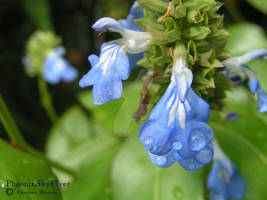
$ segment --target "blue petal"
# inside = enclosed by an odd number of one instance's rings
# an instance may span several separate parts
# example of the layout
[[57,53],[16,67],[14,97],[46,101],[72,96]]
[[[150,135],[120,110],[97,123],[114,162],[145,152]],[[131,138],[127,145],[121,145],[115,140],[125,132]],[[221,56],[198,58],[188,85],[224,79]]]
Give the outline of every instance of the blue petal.
[[65,69],[64,72],[62,72],[61,76],[62,80],[66,82],[70,82],[74,80],[78,75],[78,74],[77,70],[70,65],[68,64]]
[[65,48],[61,46],[60,46],[56,48],[53,52],[58,56],[63,56],[65,53]]
[[96,68],[94,67],[86,74],[85,74],[79,82],[79,86],[83,88],[90,86],[95,84],[101,75],[101,73],[100,68]]
[[92,67],[94,67],[96,64],[97,66],[97,64],[99,61],[100,60],[98,56],[94,54],[91,54],[88,58],[89,61]]
[[243,68],[246,72],[249,80],[248,85],[252,93],[255,94],[258,88],[260,87],[259,82],[256,76],[248,67],[244,66],[243,67]]
[[203,165],[198,162],[193,158],[189,159],[187,159],[179,161],[180,165],[188,171],[190,172],[194,172],[198,170],[204,166],[205,165]]
[[267,56],[267,50],[263,49],[254,49],[239,57],[237,57],[240,63],[240,64],[244,64],[254,59],[257,59],[262,57]]
[[121,97],[122,90],[122,86],[121,81],[113,81],[104,76],[105,77],[101,77],[98,81],[97,84],[94,84],[93,89],[93,100],[94,104],[99,105],[101,105],[108,102],[112,100],[119,99],[120,95]]
[[98,20],[98,21],[93,24],[92,28],[96,31],[101,32],[105,32],[109,30],[115,32],[119,32],[123,31],[124,27],[117,21],[112,18],[108,17],[105,17]]
[[144,16],[143,8],[139,6],[139,5],[136,1],[132,6],[129,14],[127,18],[125,19],[127,20],[121,20],[119,21],[125,28],[137,31],[141,31],[141,28],[133,21],[140,18],[143,18]]
[[229,189],[230,196],[237,199],[241,199],[245,196],[246,190],[246,182],[243,177],[239,176],[237,173],[232,177],[231,182],[228,187]]
[[144,53],[140,53],[138,54],[128,54],[128,56],[131,68],[134,68],[137,64],[138,61],[144,58]]
[[171,166],[177,159],[178,161],[180,157],[179,154],[175,151],[170,151],[170,152],[164,155],[156,155],[149,152],[148,154],[152,163],[157,166],[163,168],[167,168]]
[[205,122],[209,120],[210,112],[210,108],[209,104],[202,99],[194,92],[192,88],[190,88],[188,95],[188,101],[191,108],[190,107],[190,112],[191,118],[193,118],[196,120],[200,121]]
[[63,60],[59,58],[55,57],[49,57],[45,60],[44,67],[43,76],[46,81],[52,84],[55,84],[59,82],[61,77],[61,73],[63,72],[65,68],[65,64]]
[[163,116],[166,116],[166,123],[168,119],[167,118],[168,112],[170,108],[173,104],[175,101],[176,91],[174,86],[172,82],[171,82],[168,87],[166,91],[163,96],[157,104],[153,109],[149,117],[149,119],[154,119],[163,118]]
[[262,89],[260,87],[257,91],[258,101],[258,111],[261,112],[267,112],[267,93]]
[[157,119],[159,120],[148,120],[144,123],[142,125],[140,128],[139,136],[138,136],[140,141],[142,142],[147,150],[148,151],[154,154],[161,155],[165,154],[171,150],[171,146],[170,142],[173,130],[173,127],[168,127],[164,125],[164,121],[161,119]]

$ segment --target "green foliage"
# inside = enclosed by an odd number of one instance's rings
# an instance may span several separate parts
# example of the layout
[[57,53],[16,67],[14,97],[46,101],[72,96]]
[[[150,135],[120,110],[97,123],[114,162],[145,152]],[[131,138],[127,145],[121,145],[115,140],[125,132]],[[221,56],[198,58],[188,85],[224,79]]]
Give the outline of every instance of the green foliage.
[[248,51],[257,48],[267,48],[267,39],[266,34],[263,29],[259,26],[255,24],[244,22],[240,23],[238,23],[228,27],[228,31],[230,32],[231,36],[227,44],[226,49],[230,51],[233,55],[233,56],[237,56],[247,52]]
[[[182,42],[187,51],[181,53],[186,56],[188,67],[194,72],[193,88],[195,92],[210,103],[213,109],[217,109],[221,107],[222,101],[225,96],[225,92],[230,86],[227,80],[217,72],[218,68],[223,67],[222,61],[230,56],[228,52],[224,48],[230,34],[223,28],[223,16],[217,14],[218,9],[223,5],[213,0],[196,0],[184,1],[178,0],[174,1],[170,4],[160,0],[155,1],[147,0],[139,0],[140,5],[144,7],[145,11],[145,17],[136,21],[139,25],[154,37],[149,47],[145,52],[145,58],[138,63],[148,69],[160,70],[160,74],[158,79],[166,77],[165,71],[169,67],[173,65],[173,62],[179,54],[174,54],[173,61],[171,58],[171,52],[178,41]],[[225,87],[218,87],[221,83]],[[165,13],[168,13],[166,18]]]
[[100,106],[93,104],[92,92],[87,91],[80,93],[78,97],[82,105],[89,110],[92,114],[93,119],[95,123],[103,127],[108,131],[120,135],[127,135],[135,133],[139,130],[135,120],[131,116],[137,111],[140,99],[140,93],[142,89],[143,83],[138,81],[135,82],[124,82],[124,90],[122,96],[119,100],[114,100]]
[[248,2],[253,6],[262,12],[266,14],[267,14],[267,1],[263,0],[247,0],[247,2]]
[[[267,169],[267,137],[266,133],[267,123],[267,114],[259,113],[256,108],[256,100],[243,88],[238,88],[228,93],[228,99],[225,105],[224,113],[217,114],[213,113],[211,123],[215,134],[218,139],[220,144],[227,155],[238,167],[241,174],[246,180],[248,184],[245,200],[256,199],[263,200],[267,198],[266,188],[267,180],[266,167]],[[229,122],[219,117],[220,114],[222,118],[228,111],[238,111],[239,117],[237,121]]]
[[123,146],[116,157],[114,161],[112,172],[112,192],[114,200],[143,200],[152,199],[159,200],[163,199],[174,200],[199,200],[203,199],[204,186],[203,183],[201,170],[194,174],[189,173],[177,164],[167,169],[161,169],[156,167],[151,163],[147,154],[144,150],[142,144],[138,141],[136,137],[132,137]]
[[[53,174],[49,168],[46,163],[32,156],[25,152],[16,149],[10,145],[5,142],[1,139],[0,142],[0,152],[1,150],[0,159],[0,194],[1,200],[47,200],[48,197],[51,200],[61,200],[61,193],[58,187],[55,185],[52,187],[47,188],[38,186],[33,187],[21,186],[13,186],[7,185],[7,180],[13,180],[14,183],[33,183],[38,184],[38,180],[42,180],[46,182],[54,181],[57,179]],[[41,190],[55,192],[55,194],[43,194],[43,195],[39,193]],[[7,188],[13,189],[13,195],[7,195],[6,192]],[[21,191],[28,192],[36,192],[36,194],[17,194]]]
[[35,23],[38,28],[42,30],[47,30],[52,28],[50,16],[50,8],[48,5],[48,1],[46,0],[37,0],[39,1],[33,0],[23,0],[24,7],[28,15]]

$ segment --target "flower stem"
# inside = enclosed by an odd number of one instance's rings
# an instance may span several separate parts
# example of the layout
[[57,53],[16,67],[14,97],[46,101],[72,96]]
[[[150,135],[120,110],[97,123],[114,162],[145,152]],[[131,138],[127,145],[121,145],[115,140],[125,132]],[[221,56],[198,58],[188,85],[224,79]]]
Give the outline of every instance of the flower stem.
[[3,99],[1,93],[0,95],[0,119],[11,141],[18,145],[24,151],[44,161],[51,167],[55,168],[71,175],[73,175],[76,173],[71,170],[60,164],[55,162],[48,159],[40,152],[31,147],[24,139],[16,124],[9,111]]
[[55,110],[52,104],[52,98],[48,90],[47,85],[43,78],[41,77],[39,77],[38,80],[38,85],[41,99],[41,103],[46,112],[48,116],[51,121],[51,122],[55,123],[57,119],[58,118]]

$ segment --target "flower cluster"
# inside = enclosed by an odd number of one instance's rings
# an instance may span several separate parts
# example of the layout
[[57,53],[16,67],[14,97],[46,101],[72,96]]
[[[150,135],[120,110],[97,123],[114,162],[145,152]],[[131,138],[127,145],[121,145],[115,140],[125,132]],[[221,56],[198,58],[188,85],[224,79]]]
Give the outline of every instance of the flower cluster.
[[132,7],[129,15],[126,20],[121,20],[117,21],[107,17],[99,19],[92,27],[95,31],[102,32],[110,31],[119,33],[122,37],[122,38],[102,44],[101,49],[100,56],[92,55],[89,56],[89,61],[92,67],[90,71],[85,75],[82,78],[79,83],[80,87],[85,87],[93,85],[93,99],[94,103],[100,105],[112,100],[120,98],[122,91],[122,80],[127,80],[131,72],[131,68],[135,66],[137,61],[143,57],[143,52],[147,47],[148,44],[151,39],[151,35],[149,33],[141,31],[138,25],[134,23],[134,20],[143,16],[143,11],[141,7],[139,7],[137,3],[134,3]]
[[243,72],[248,80],[248,86],[251,91],[253,95],[257,95],[258,101],[258,111],[261,112],[266,112],[267,110],[267,94],[261,87],[259,83],[258,79],[251,69],[245,66],[245,64],[254,59],[258,59],[265,58],[267,57],[267,50],[263,49],[257,49],[250,51],[243,55],[238,57],[233,57],[228,59],[224,61],[224,65],[225,65],[227,69],[227,73],[231,80],[235,82],[242,83],[241,77],[236,73]]
[[177,161],[186,169],[191,172],[195,171],[212,161],[213,155],[212,141],[213,137],[213,130],[205,123],[209,118],[209,105],[195,93],[191,87],[193,76],[191,71],[186,66],[185,60],[181,57],[176,60],[173,67],[172,79],[167,90],[161,99],[151,113],[147,121],[143,123],[140,129],[139,138],[144,145],[148,153],[153,164],[159,167],[168,167]]
[[211,200],[218,200],[216,199],[224,200],[228,200],[231,198],[241,199],[244,197],[246,189],[246,183],[244,179],[238,174],[238,169],[222,151],[219,146],[217,142],[214,142],[214,163],[212,169],[212,170],[209,175],[207,185],[208,188],[212,189],[212,191],[210,197]]
[[77,70],[63,57],[65,53],[65,49],[60,45],[61,41],[52,31],[38,31],[33,34],[28,42],[26,51],[26,55],[22,61],[25,67],[26,73],[30,76],[41,76],[49,83],[54,84],[59,83],[59,81],[69,82],[74,80],[78,75]]
[[78,73],[76,69],[72,67],[70,63],[62,57],[65,53],[65,49],[61,46],[60,46],[50,52],[44,62],[44,69],[42,74],[44,79],[49,83],[53,84],[57,84],[61,79],[65,82],[70,82],[74,80],[77,77]]

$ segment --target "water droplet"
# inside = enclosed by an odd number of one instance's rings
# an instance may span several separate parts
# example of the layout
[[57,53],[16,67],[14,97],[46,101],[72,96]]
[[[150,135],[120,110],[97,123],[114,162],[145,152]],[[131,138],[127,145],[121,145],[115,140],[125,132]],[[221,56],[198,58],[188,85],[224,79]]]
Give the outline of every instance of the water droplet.
[[144,144],[146,148],[147,149],[152,152],[155,151],[156,151],[157,148],[156,145],[152,144],[154,143],[154,141],[153,137],[146,137],[144,140]]
[[177,186],[175,188],[174,186],[173,193],[174,197],[178,200],[182,200],[184,198],[183,189],[182,191],[181,187]]
[[204,135],[201,130],[194,130],[191,134],[189,141],[190,148],[195,151],[198,151],[202,149],[206,144],[206,139]]
[[152,144],[153,144],[154,140],[152,137],[147,137],[146,139],[145,137],[144,144],[144,145],[149,146]]
[[179,141],[175,141],[174,143],[173,141],[172,148],[175,150],[181,150],[183,146],[181,142]]
[[167,158],[164,156],[158,156],[156,159],[156,164],[159,166],[164,166],[167,162]]
[[195,170],[196,166],[197,165],[193,162],[192,162],[188,164],[188,170],[191,172]]
[[213,154],[211,150],[207,148],[206,148],[202,150],[196,155],[197,162],[198,161],[203,164],[207,164],[208,163],[212,160]]

